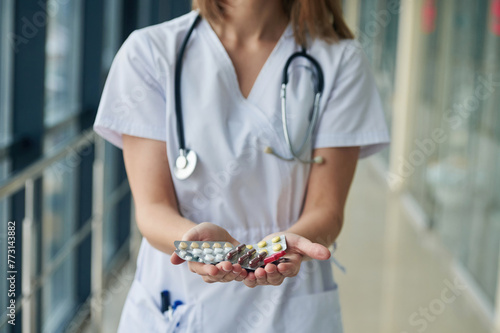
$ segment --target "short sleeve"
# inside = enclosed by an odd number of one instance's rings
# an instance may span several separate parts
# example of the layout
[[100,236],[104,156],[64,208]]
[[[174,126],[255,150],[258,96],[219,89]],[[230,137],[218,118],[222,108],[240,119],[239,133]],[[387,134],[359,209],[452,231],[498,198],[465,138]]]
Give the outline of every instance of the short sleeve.
[[359,43],[355,41],[348,41],[353,43],[345,46],[334,82],[324,109],[320,116],[314,142],[314,148],[361,146],[360,158],[366,157],[379,151],[388,145],[389,137],[381,100],[369,64]]
[[116,56],[111,67],[102,95],[93,130],[107,141],[122,149],[122,134],[158,140],[166,142],[166,104],[165,93],[166,89],[162,82],[166,80],[160,69],[156,68],[150,44],[145,34],[138,31],[132,33],[122,46]]

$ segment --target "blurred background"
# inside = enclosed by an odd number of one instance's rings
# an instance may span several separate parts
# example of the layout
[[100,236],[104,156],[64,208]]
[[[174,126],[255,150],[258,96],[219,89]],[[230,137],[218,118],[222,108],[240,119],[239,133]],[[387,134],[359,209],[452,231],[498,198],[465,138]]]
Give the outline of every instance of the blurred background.
[[[335,257],[347,269],[345,274],[335,266],[335,275],[340,287],[345,333],[500,332],[500,0],[343,0],[345,16],[370,60],[392,132],[392,147],[378,155],[360,162],[346,210],[346,218]],[[113,332],[134,273],[136,252],[141,237],[135,226],[133,207],[120,150],[96,137],[91,129],[105,78],[115,53],[132,30],[176,17],[190,10],[190,1],[178,0],[0,0],[0,332]],[[8,221],[15,221],[16,326],[7,324],[8,289]]]

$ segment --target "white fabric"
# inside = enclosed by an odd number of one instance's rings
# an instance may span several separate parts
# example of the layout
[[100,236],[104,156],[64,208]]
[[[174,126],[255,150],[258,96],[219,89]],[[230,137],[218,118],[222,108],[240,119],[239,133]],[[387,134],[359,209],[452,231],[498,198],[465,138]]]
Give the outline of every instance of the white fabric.
[[[173,178],[182,214],[195,222],[209,221],[224,227],[238,240],[248,243],[256,243],[270,233],[286,230],[299,218],[306,187],[310,166],[295,162],[285,162],[262,152],[269,145],[282,155],[289,155],[282,131],[279,93],[282,69],[288,57],[299,48],[294,41],[291,25],[286,30],[261,71],[248,98],[242,96],[232,64],[220,41],[207,22],[203,19],[192,35],[186,50],[182,75],[182,99],[187,147],[196,151],[199,159],[197,168],[191,177],[182,181]],[[137,273],[122,314],[119,332],[252,332],[257,331],[342,332],[337,286],[333,278],[330,262],[311,261],[304,264],[298,277],[286,280],[281,287],[266,286],[250,289],[237,282],[225,284],[208,284],[187,269],[187,265],[174,266],[170,264],[170,256],[155,249],[143,238],[139,255]],[[172,170],[178,151],[174,104],[174,69],[177,51],[197,13],[192,12],[174,20],[134,32],[124,44],[115,59],[107,81],[94,127],[96,132],[118,147],[122,146],[121,133],[166,141],[168,159]],[[322,66],[325,76],[325,92],[321,104],[321,115],[315,136],[303,156],[310,156],[313,147],[362,146],[361,157],[379,151],[389,140],[378,94],[366,60],[357,41],[347,40],[332,45],[316,40],[308,51]],[[300,144],[312,103],[311,66],[301,60],[292,65],[288,107],[291,133],[296,145]],[[160,310],[160,292],[166,289],[171,292],[172,301],[179,299],[185,303],[176,311],[172,322]]]

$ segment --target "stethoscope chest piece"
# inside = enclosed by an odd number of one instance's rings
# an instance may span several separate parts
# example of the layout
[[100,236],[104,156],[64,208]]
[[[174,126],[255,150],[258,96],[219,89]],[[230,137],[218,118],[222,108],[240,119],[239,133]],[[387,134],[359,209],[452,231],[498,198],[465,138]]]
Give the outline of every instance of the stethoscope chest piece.
[[187,155],[185,151],[181,151],[180,155],[177,157],[174,168],[174,174],[176,178],[180,180],[184,180],[188,178],[188,177],[192,175],[196,167],[197,161],[197,154],[192,150],[187,151]]

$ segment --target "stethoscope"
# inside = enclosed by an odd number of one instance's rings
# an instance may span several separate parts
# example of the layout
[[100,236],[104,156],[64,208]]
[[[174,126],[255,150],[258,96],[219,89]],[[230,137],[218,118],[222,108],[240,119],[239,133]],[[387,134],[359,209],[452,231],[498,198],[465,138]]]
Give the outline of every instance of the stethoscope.
[[[281,108],[283,129],[285,140],[291,154],[291,156],[287,157],[280,155],[274,151],[272,147],[266,147],[264,152],[275,156],[286,161],[292,161],[297,160],[303,163],[308,164],[316,163],[320,164],[324,162],[323,157],[318,156],[313,159],[303,159],[299,157],[304,151],[307,141],[312,137],[314,129],[318,120],[320,101],[324,86],[324,80],[322,68],[315,58],[306,53],[304,46],[301,51],[293,53],[288,59],[283,70],[281,90]],[[289,133],[287,120],[286,99],[287,85],[289,81],[288,69],[293,61],[300,57],[305,58],[313,65],[316,71],[317,78],[314,87],[314,101],[313,108],[309,117],[310,122],[305,137],[298,150],[295,150],[292,145]],[[180,180],[186,179],[192,175],[196,167],[198,158],[194,150],[186,148],[184,131],[183,118],[181,99],[181,75],[183,58],[187,44],[196,26],[201,20],[201,16],[198,15],[189,30],[182,44],[178,55],[175,70],[174,94],[175,100],[175,107],[177,126],[177,131],[179,146],[179,155],[175,161],[174,172],[175,177]]]

